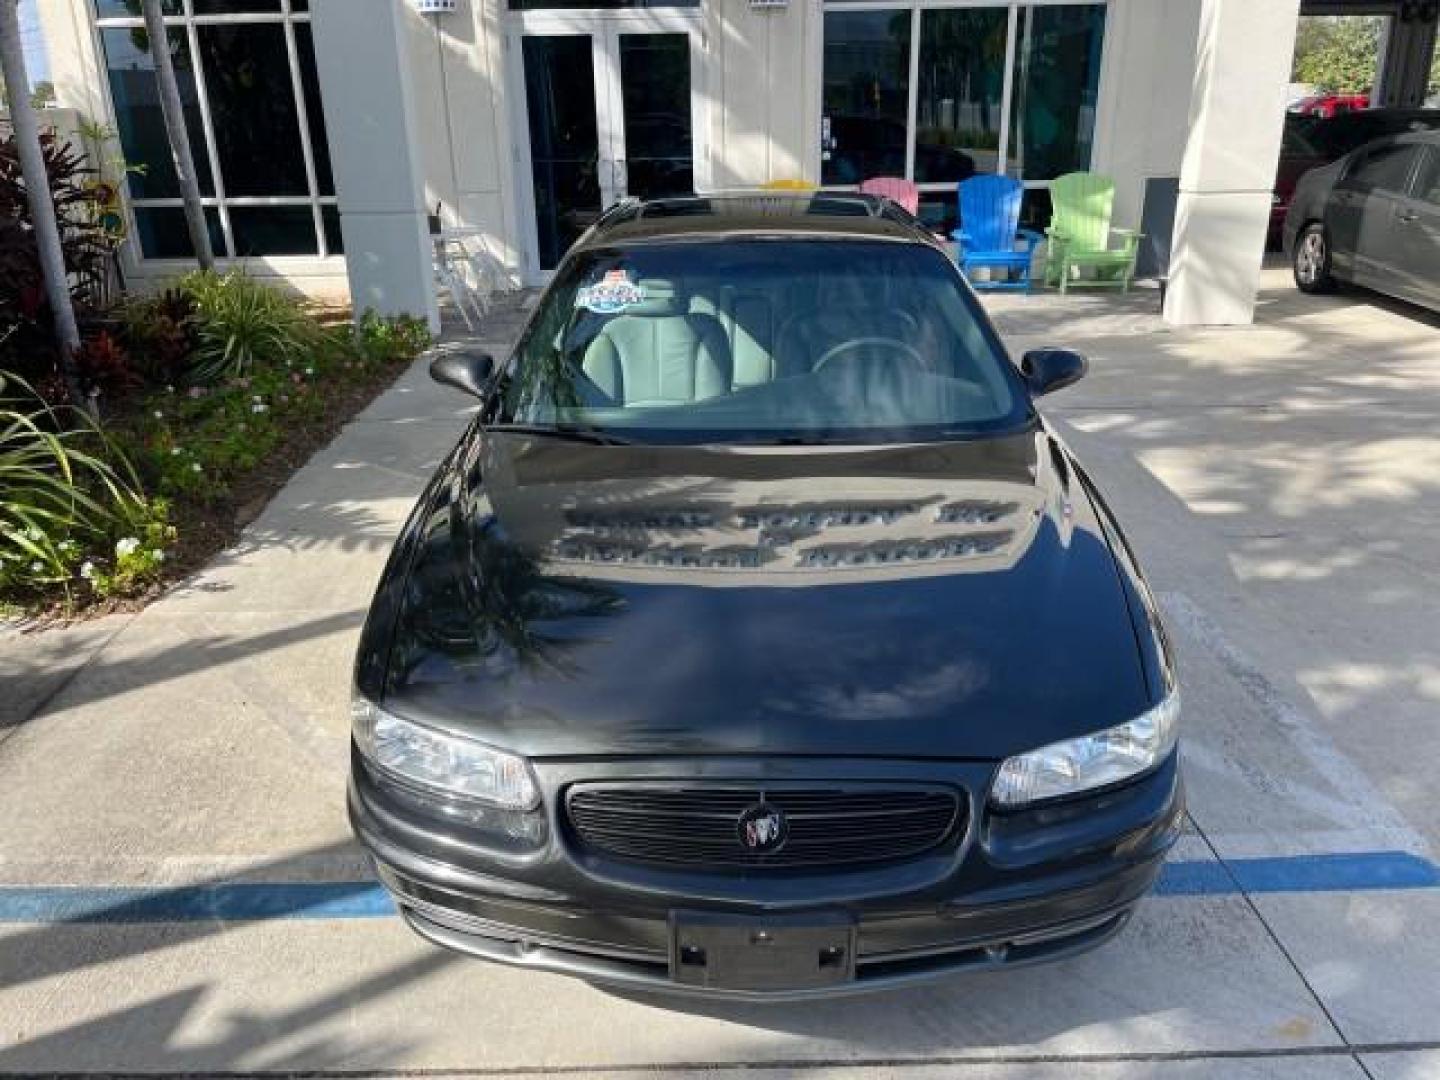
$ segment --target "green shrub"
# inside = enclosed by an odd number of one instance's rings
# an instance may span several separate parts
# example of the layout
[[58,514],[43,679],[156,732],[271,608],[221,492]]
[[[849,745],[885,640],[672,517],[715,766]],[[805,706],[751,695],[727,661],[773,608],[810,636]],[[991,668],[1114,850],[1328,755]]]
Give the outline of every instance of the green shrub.
[[124,538],[144,534],[146,559],[157,565],[174,534],[165,521],[165,505],[147,501],[126,459],[85,414],[73,409],[49,407],[21,378],[0,373],[0,596],[73,584],[77,576],[93,578],[98,557],[105,566],[113,565],[119,577],[116,587],[128,589],[147,575],[137,559],[109,558],[111,538]]
[[295,299],[255,280],[237,269],[223,274],[195,272],[180,280],[179,289],[190,296],[195,306],[197,344],[192,378],[200,382],[215,382],[227,377],[242,377],[264,364],[292,364],[302,361],[320,342],[324,332]]
[[366,309],[356,328],[359,347],[366,358],[374,362],[387,362],[404,359],[412,359],[430,347],[432,339],[428,326],[424,320],[407,315],[390,318],[381,317],[372,309]]

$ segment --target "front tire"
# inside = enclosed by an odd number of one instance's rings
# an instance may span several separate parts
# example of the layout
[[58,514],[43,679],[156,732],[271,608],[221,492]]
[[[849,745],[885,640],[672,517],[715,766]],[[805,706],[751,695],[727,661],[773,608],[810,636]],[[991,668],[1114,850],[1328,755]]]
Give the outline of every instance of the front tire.
[[1333,292],[1337,285],[1331,269],[1331,252],[1328,236],[1322,223],[1313,221],[1302,229],[1296,239],[1293,252],[1292,265],[1295,283],[1300,290],[1308,294],[1320,294]]

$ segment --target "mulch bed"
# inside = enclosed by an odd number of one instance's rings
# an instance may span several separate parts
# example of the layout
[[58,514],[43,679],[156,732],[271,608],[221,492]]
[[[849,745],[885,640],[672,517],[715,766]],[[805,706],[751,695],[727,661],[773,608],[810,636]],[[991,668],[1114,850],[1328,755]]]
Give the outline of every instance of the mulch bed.
[[136,612],[148,606],[181,580],[199,570],[238,539],[243,529],[261,513],[270,500],[315,453],[329,444],[345,425],[394,383],[413,361],[400,359],[391,364],[349,372],[346,379],[313,384],[315,392],[324,396],[325,407],[323,419],[285,428],[280,442],[258,467],[231,481],[225,494],[204,502],[179,496],[171,498],[171,522],[178,529],[178,540],[168,552],[162,577],[138,595],[102,599],[80,599],[68,608],[60,602],[30,613],[18,624],[22,630],[37,630],[118,613]]

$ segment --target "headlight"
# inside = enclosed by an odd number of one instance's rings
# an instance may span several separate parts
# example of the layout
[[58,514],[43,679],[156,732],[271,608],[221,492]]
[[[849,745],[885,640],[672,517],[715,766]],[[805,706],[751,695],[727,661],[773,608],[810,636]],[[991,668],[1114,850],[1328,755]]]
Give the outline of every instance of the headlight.
[[1072,795],[1127,780],[1159,765],[1176,745],[1180,707],[1179,691],[1173,691],[1162,702],[1135,720],[1077,739],[1057,743],[1008,759],[1002,764],[991,792],[991,804],[1002,809],[1011,809],[1054,798]]
[[357,695],[352,706],[353,729],[360,751],[373,763],[407,781],[444,794],[472,799],[508,810],[527,811],[535,808],[540,800],[540,791],[526,760],[466,738],[458,737],[395,716]]

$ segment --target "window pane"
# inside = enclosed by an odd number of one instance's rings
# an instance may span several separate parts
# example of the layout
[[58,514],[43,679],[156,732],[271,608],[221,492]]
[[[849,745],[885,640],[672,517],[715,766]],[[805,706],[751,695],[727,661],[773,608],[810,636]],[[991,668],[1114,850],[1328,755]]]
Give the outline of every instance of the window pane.
[[579,235],[599,216],[602,198],[598,170],[599,148],[591,40],[587,35],[525,36],[522,43],[534,191],[538,252],[542,269],[551,269]]
[[236,256],[317,255],[319,250],[311,207],[232,207],[229,211]]
[[909,11],[899,9],[856,12],[826,12],[824,19],[824,74],[822,140],[822,182],[828,184],[856,184],[875,176],[905,176],[906,124],[908,106],[911,18]]
[[1029,7],[1021,9],[1018,29],[1012,122],[1007,173],[1028,180],[1049,180],[1068,172],[1088,169],[1091,156],[1105,18],[1104,4]]
[[1440,152],[1432,148],[1428,153],[1427,161],[1421,166],[1414,188],[1414,197],[1436,206],[1440,206]]
[[252,25],[207,25],[199,27],[199,40],[222,177],[227,196],[308,195],[289,61],[282,25],[276,24]]
[[[129,174],[129,190],[133,198],[177,197],[179,189],[161,108],[148,34],[140,27],[129,29],[108,29],[101,32],[102,48],[105,56],[119,137],[126,162],[143,170]],[[183,30],[173,29],[168,36],[199,185],[203,194],[214,194],[192,66]]]
[[694,193],[691,113],[690,41],[687,34],[621,34],[619,40],[622,92],[624,111],[627,194],[644,198]]
[[[141,0],[95,0],[96,13],[98,18],[121,17],[142,17]],[[182,13],[182,0],[162,0],[162,12],[166,15],[178,15]]]
[[1371,151],[1345,179],[1344,186],[1368,190],[1376,190],[1398,193],[1406,190],[1416,151],[1414,145],[1402,144],[1381,147]]
[[958,198],[955,190],[941,192],[921,192],[918,216],[924,225],[931,231],[947,238],[958,225]]
[[308,24],[300,23],[295,26],[297,53],[305,98],[307,117],[318,190],[320,195],[331,195],[335,193],[322,103],[315,60],[312,31]]
[[[134,211],[137,237],[143,258],[171,258],[184,259],[193,258],[195,253],[191,243],[183,208],[136,207]],[[223,257],[225,252],[224,241],[218,211],[207,207],[205,214],[212,252]]]
[[280,0],[193,0],[194,13],[198,15],[240,13],[254,13],[258,12],[269,13],[280,11]]
[[700,0],[509,0],[509,10],[579,9],[668,8],[700,7]]
[[918,85],[915,179],[919,182],[959,181],[977,172],[998,172],[1008,17],[1004,8],[922,11]]
[[323,230],[328,254],[333,256],[343,254],[344,249],[339,210],[337,206],[323,206],[321,209]]

